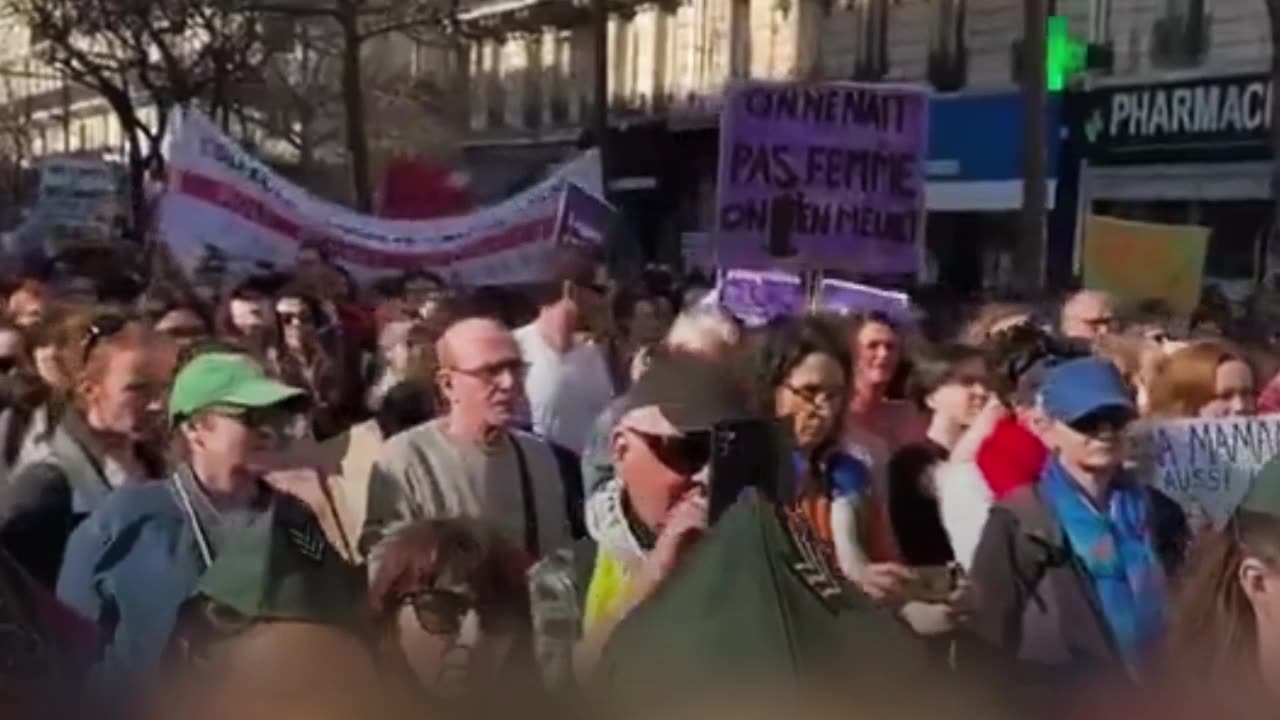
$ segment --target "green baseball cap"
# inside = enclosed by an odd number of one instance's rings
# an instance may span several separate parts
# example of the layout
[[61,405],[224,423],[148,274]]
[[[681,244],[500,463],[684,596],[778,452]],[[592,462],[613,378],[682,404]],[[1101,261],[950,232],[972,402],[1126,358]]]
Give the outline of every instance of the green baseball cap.
[[169,417],[172,422],[188,417],[208,407],[224,405],[252,408],[270,407],[286,401],[304,396],[304,392],[270,378],[256,361],[244,354],[217,352],[199,355],[188,362],[176,375],[169,398]]
[[198,582],[195,595],[216,602],[251,620],[309,622],[356,627],[361,626],[366,588],[364,573],[344,561],[331,546],[307,507],[290,496],[280,495],[273,498],[271,507],[230,538]]

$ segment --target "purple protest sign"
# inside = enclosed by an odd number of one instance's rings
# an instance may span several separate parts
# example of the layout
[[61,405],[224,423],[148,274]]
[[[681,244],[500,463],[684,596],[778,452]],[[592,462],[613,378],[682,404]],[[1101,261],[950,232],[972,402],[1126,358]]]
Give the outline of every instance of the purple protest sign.
[[856,283],[834,279],[823,279],[820,284],[815,295],[815,305],[819,310],[840,314],[880,313],[897,322],[908,322],[912,319],[910,299],[907,294]]
[[928,96],[925,90],[911,86],[841,82],[805,84],[797,83],[744,82],[729,88],[721,118],[717,213],[717,247],[722,265],[768,268],[790,258],[812,268],[841,268],[868,274],[914,274],[918,271],[924,202],[924,163],[926,159]]
[[554,225],[553,236],[557,244],[564,244],[595,247],[603,246],[608,228],[614,213],[614,207],[584,190],[574,183],[566,181]]
[[802,279],[797,276],[777,271],[757,271],[736,269],[725,272],[717,290],[720,305],[748,327],[760,327],[776,317],[801,313],[805,310],[806,300]]

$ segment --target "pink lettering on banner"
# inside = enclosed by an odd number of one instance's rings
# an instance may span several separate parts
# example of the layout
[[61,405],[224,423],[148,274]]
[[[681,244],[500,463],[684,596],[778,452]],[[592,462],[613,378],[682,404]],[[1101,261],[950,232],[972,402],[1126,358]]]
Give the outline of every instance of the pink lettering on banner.
[[550,237],[556,221],[554,214],[514,224],[494,233],[477,237],[456,248],[414,251],[402,249],[378,249],[355,243],[322,229],[307,226],[281,213],[269,205],[225,182],[189,171],[182,171],[171,190],[217,207],[259,226],[279,236],[299,244],[304,240],[325,245],[336,259],[373,268],[402,269],[430,266],[441,267],[523,247]]

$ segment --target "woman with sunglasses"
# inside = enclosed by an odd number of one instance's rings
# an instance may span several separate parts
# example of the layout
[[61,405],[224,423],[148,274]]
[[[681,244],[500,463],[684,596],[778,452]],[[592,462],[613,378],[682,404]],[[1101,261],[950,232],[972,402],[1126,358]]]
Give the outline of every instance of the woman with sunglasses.
[[312,423],[316,437],[322,440],[336,435],[350,425],[355,387],[343,356],[341,330],[324,311],[322,305],[315,297],[296,287],[285,288],[278,296],[275,308],[280,341],[269,353],[269,366],[273,374],[287,384],[305,389],[310,399]]
[[1036,485],[1015,491],[992,508],[974,556],[971,575],[983,598],[972,625],[978,645],[970,651],[990,651],[1013,666],[1005,676],[1012,684],[1052,691],[1073,690],[1075,683],[1118,678],[1138,679],[1148,673],[1163,635],[1166,611],[1166,574],[1159,549],[1179,542],[1172,535],[1185,532],[1185,521],[1180,528],[1157,519],[1156,492],[1126,471],[1123,434],[1137,414],[1128,388],[1116,367],[1099,358],[1081,358],[1062,363],[1049,371],[1039,397],[1050,423],[1045,436],[1052,454]]
[[420,521],[403,527],[386,538],[371,574],[369,600],[383,656],[406,663],[419,687],[428,695],[448,700],[477,699],[475,691],[497,686],[511,692],[511,681],[530,681],[535,677],[530,641],[528,590],[524,579],[525,557],[495,534],[469,519]]
[[80,317],[78,345],[63,348],[57,361],[74,383],[67,407],[61,414],[51,436],[49,456],[18,470],[0,496],[0,540],[34,577],[51,587],[55,583],[68,537],[83,518],[95,509],[115,487],[163,475],[164,464],[156,451],[165,367],[153,337],[144,327],[120,315],[100,314]]

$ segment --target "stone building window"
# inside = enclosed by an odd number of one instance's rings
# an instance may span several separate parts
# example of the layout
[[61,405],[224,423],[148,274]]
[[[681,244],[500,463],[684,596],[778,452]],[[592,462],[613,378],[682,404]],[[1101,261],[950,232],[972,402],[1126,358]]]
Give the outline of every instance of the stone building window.
[[928,77],[931,84],[939,91],[954,91],[962,89],[967,84],[967,68],[968,52],[965,40],[966,24],[966,0],[931,0],[928,66]]
[[1177,68],[1198,66],[1204,62],[1208,54],[1211,17],[1207,7],[1209,0],[1164,0],[1164,13],[1155,21],[1152,31],[1152,61],[1156,66]]
[[889,0],[852,0],[851,8],[854,16],[855,32],[857,40],[857,51],[854,68],[854,78],[860,80],[881,80],[889,73],[888,35]]

